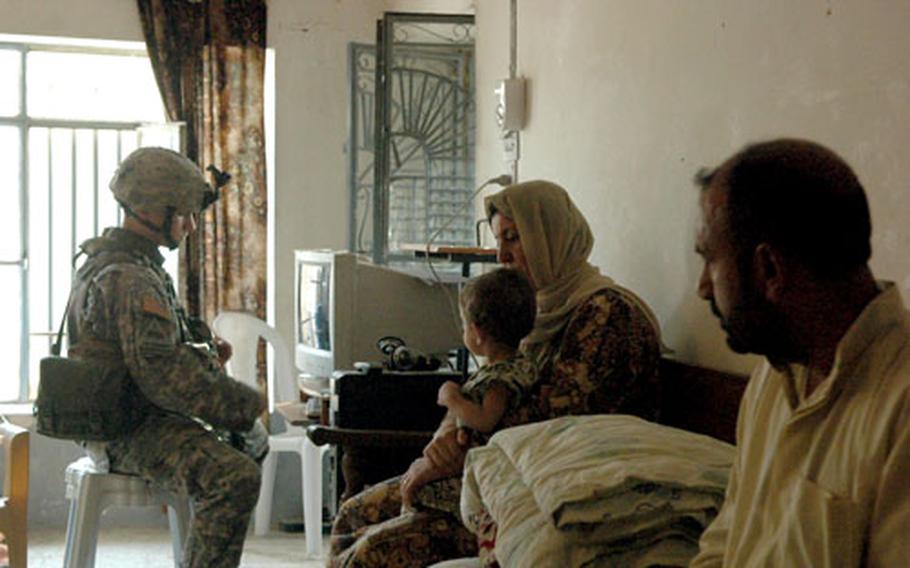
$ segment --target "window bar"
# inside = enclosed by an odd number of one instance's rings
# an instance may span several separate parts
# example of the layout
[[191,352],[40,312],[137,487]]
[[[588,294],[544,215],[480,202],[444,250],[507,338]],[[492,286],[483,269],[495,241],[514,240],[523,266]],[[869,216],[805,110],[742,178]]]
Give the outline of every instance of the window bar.
[[[48,295],[47,299],[48,311],[47,320],[45,329],[51,330],[56,329],[54,325],[53,302],[54,279],[53,274],[54,259],[53,240],[53,188],[54,182],[52,136],[53,130],[48,127],[47,132],[47,170],[48,182],[47,186],[48,200],[48,210],[47,214],[48,226],[48,238],[47,242],[48,264]],[[53,342],[53,338],[49,338],[49,344]]]
[[397,85],[398,96],[401,103],[401,112],[400,116],[401,124],[401,130],[406,131],[410,128],[409,113],[409,104],[405,104],[411,102],[407,97],[405,93],[405,74],[392,74],[391,77],[393,90]]
[[94,213],[93,232],[93,236],[96,237],[99,235],[99,194],[98,181],[99,175],[98,136],[98,129],[92,129],[93,159],[93,209]]
[[[77,129],[71,129],[71,162],[70,166],[71,184],[71,206],[70,210],[71,220],[71,232],[70,251],[69,258],[72,260],[76,253],[77,241],[77,213],[78,209],[77,192]],[[74,275],[75,269],[72,262],[70,262],[70,282]]]
[[357,84],[357,59],[358,49],[356,44],[352,43],[348,47],[348,95],[350,100],[348,126],[348,141],[346,151],[347,167],[347,181],[351,205],[349,209],[349,246],[352,251],[359,252],[361,248],[358,239],[358,225],[357,212],[358,208],[357,163],[359,148],[357,135],[358,131],[358,111]]
[[390,113],[388,108],[389,78],[386,61],[390,55],[390,43],[388,37],[391,25],[387,23],[388,15],[381,21],[377,21],[376,61],[374,85],[374,117],[375,130],[374,134],[373,219],[372,259],[375,264],[385,264],[388,247],[388,202],[389,184],[388,129]]
[[427,102],[425,97],[427,86],[428,79],[426,75],[422,75],[421,78],[422,79],[420,89],[417,100],[418,104],[415,114],[418,119],[424,115],[424,111],[426,103]]
[[[117,157],[116,162],[118,167],[122,160],[122,131],[116,129],[116,155]],[[122,222],[122,208],[118,206],[116,209],[116,222],[117,226],[120,226]]]
[[19,137],[20,145],[19,168],[20,222],[20,326],[20,347],[19,386],[18,401],[25,401],[29,399],[30,381],[30,355],[29,276],[29,234],[28,229],[29,209],[28,176],[28,128],[24,125],[27,114],[26,85],[26,49],[20,49],[20,60],[19,93],[20,100],[19,115]]
[[[443,82],[437,80],[431,96],[427,99],[428,101],[427,108],[434,108],[438,99]],[[429,112],[425,112],[421,121],[416,130],[422,132],[430,123],[435,116],[435,114]],[[441,106],[442,102],[439,103]]]

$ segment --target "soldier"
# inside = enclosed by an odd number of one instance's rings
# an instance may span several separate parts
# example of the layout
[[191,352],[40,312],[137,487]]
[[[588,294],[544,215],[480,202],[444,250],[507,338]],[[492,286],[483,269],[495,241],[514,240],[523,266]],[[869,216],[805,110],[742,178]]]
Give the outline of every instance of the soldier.
[[[126,365],[131,380],[133,426],[118,439],[106,445],[106,455],[113,471],[137,475],[170,491],[191,497],[194,512],[190,534],[184,549],[184,567],[238,567],[250,515],[258,497],[260,481],[259,461],[265,456],[264,431],[257,418],[266,406],[264,397],[254,389],[227,376],[222,366],[230,355],[230,345],[205,336],[206,326],[191,322],[178,302],[171,279],[162,266],[161,245],[173,249],[195,228],[197,213],[218,197],[194,163],[178,153],[160,148],[141,148],[126,157],[109,185],[126,214],[120,228],[107,228],[102,236],[85,241],[80,248],[88,257],[75,276],[69,311],[68,333],[70,352],[85,358]],[[247,432],[247,436],[218,437],[217,431]],[[246,454],[226,442],[247,440]]]

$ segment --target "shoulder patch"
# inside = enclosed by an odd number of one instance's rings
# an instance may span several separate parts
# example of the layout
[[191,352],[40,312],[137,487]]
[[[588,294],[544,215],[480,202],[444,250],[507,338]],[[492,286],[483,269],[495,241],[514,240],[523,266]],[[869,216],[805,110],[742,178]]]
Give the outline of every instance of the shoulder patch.
[[151,294],[146,294],[142,297],[141,306],[143,312],[156,316],[169,321],[172,319],[170,310]]

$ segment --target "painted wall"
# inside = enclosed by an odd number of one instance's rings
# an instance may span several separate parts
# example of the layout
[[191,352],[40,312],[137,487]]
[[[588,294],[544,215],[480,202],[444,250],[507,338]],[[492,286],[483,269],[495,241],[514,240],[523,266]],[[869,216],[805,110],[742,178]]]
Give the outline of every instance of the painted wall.
[[293,250],[319,248],[344,249],[348,247],[348,219],[350,203],[347,186],[347,167],[344,149],[348,131],[347,100],[348,93],[347,48],[350,42],[375,43],[375,22],[385,11],[438,13],[469,13],[473,11],[473,0],[324,0],[301,2],[294,0],[272,0],[269,4],[268,42],[276,51],[276,191],[275,292],[276,326],[287,338],[293,338]]
[[143,41],[136,2],[117,0],[86,0],[78,3],[78,10],[74,10],[74,3],[70,0],[0,0],[0,33],[23,34],[128,41]]
[[[906,298],[910,296],[910,192],[906,191],[910,173],[910,104],[910,34],[910,5],[902,2],[830,1],[807,2],[728,0],[683,1],[679,0],[518,0],[518,72],[529,80],[528,126],[522,133],[521,179],[548,178],[565,185],[587,217],[597,238],[592,260],[618,281],[638,291],[655,309],[663,325],[666,342],[685,360],[729,370],[748,371],[756,359],[731,354],[707,305],[695,296],[695,284],[701,265],[693,251],[698,209],[692,176],[702,165],[715,165],[746,143],[777,136],[797,136],[818,140],[842,154],[855,168],[868,191],[874,227],[872,265],[878,277],[898,281]],[[485,0],[477,5],[479,116],[491,115],[493,85],[508,72],[509,0]],[[505,172],[493,119],[479,121],[478,180]]]
[[[269,0],[268,45],[275,50],[275,200],[270,206],[274,215],[273,280],[271,284],[275,327],[293,344],[294,291],[293,254],[295,249],[348,249],[348,223],[350,202],[347,185],[347,163],[345,148],[348,132],[348,46],[350,42],[375,43],[376,22],[385,11],[463,13],[472,11],[472,2],[467,0],[321,0],[302,2],[295,0]],[[282,489],[283,503],[275,503],[274,519],[300,514],[300,481],[296,458],[287,455],[281,457],[277,482]]]

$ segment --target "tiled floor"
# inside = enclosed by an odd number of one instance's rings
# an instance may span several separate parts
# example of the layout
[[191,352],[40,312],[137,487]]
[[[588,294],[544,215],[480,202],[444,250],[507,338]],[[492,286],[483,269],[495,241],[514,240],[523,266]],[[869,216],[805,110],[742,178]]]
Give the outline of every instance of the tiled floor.
[[[100,534],[96,558],[96,568],[173,568],[173,557],[167,529],[144,528],[140,529],[105,528]],[[303,533],[288,533],[274,532],[264,537],[248,536],[240,566],[250,568],[320,568],[324,566],[324,559],[306,559]],[[34,568],[59,568],[63,565],[64,535],[63,531],[37,530],[29,533],[29,567]],[[324,551],[328,545],[324,541]]]

